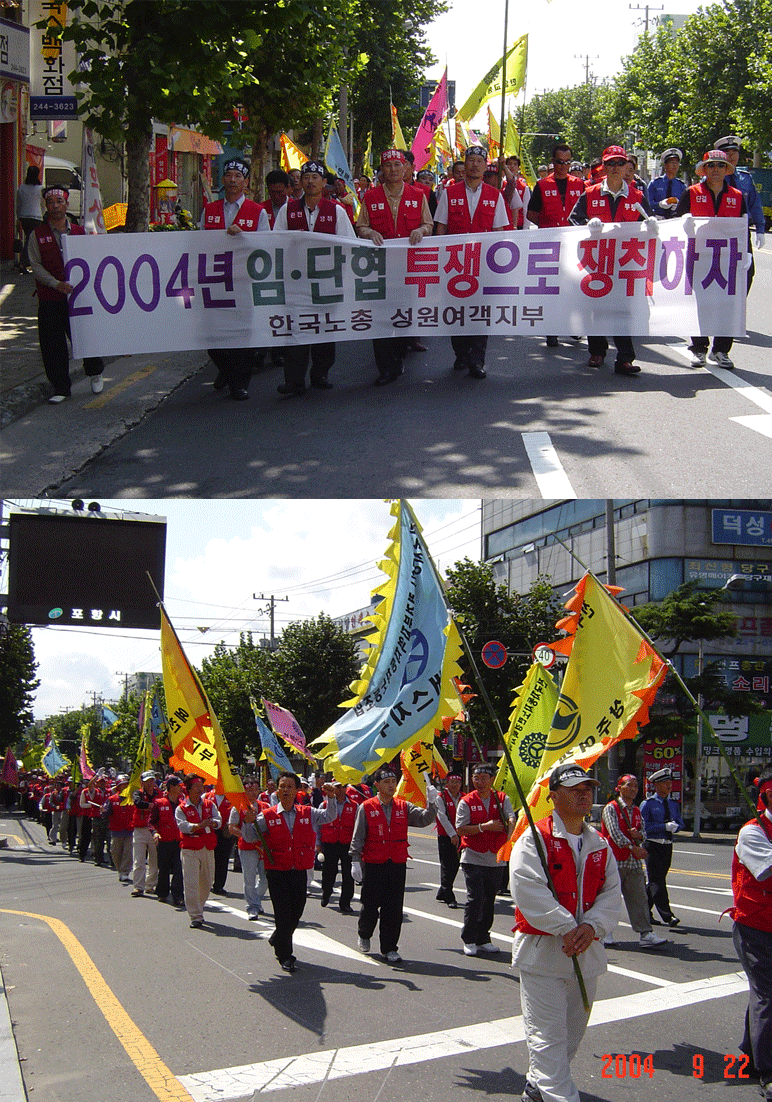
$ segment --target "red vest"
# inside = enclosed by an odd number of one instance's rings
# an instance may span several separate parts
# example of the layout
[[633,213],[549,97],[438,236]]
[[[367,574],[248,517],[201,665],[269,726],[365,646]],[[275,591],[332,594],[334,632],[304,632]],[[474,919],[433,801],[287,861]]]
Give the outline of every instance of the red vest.
[[[441,797],[445,803],[446,813],[451,824],[455,826],[456,820],[457,806],[446,790],[441,790]],[[436,827],[438,835],[447,837],[448,835],[446,831],[438,820],[436,822]]]
[[289,830],[279,804],[263,811],[268,828],[268,846],[271,852],[265,854],[265,868],[283,871],[294,869],[305,870],[313,868],[316,843],[316,834],[312,825],[311,805],[300,805],[296,802],[294,807],[295,819],[293,831]]
[[[506,199],[512,199],[513,191],[509,191],[509,181],[504,177],[501,190],[506,203],[510,229],[515,229],[515,212],[510,206]],[[513,183],[513,188],[517,189],[519,196],[523,199],[528,184],[524,177],[518,175]],[[517,212],[517,229],[522,229],[524,225],[525,208],[521,207]]]
[[[318,213],[315,224],[314,232],[335,234],[337,222],[336,211],[339,204],[327,199],[321,199],[318,205]],[[308,231],[309,227],[307,222],[305,204],[304,200],[288,200],[287,207],[287,221],[288,229]]]
[[[462,848],[468,848],[480,853],[497,852],[501,847],[506,839],[506,832],[485,832],[472,835],[464,835],[461,839]],[[485,811],[484,803],[475,789],[461,799],[470,807],[470,818],[469,825],[477,825],[500,816],[491,790],[489,811]],[[496,793],[501,806],[507,796],[502,790]]]
[[[578,890],[576,864],[570,843],[565,839],[553,837],[553,817],[551,815],[535,824],[545,844],[549,871],[557,893],[559,903],[577,917],[578,909]],[[586,914],[593,904],[605,881],[608,849],[604,848],[592,852],[585,862],[582,887],[582,913]],[[517,906],[515,910],[516,921],[515,930],[533,935],[545,935],[546,932],[532,926],[527,921]]]
[[448,214],[447,234],[458,234],[492,232],[494,216],[500,194],[498,190],[492,186],[484,183],[480,184],[481,193],[476,208],[474,218],[470,218],[466,195],[466,187],[463,182],[452,184],[447,188]]
[[395,227],[388,199],[382,185],[369,189],[365,194],[363,201],[367,209],[371,228],[381,234],[384,239],[407,238],[413,230],[421,227],[421,216],[424,194],[423,189],[405,184],[401,198],[397,215],[397,223]]
[[[149,823],[150,809],[150,805],[146,808],[138,808],[135,803],[134,808],[133,826],[135,829],[147,827]],[[159,789],[155,788],[150,802],[154,801],[160,794]]]
[[[338,809],[338,817],[332,823],[323,825],[320,830],[320,839],[322,843],[339,843],[350,844],[353,836],[354,825],[358,808],[358,804],[347,798],[342,807]],[[326,800],[324,806],[328,806]]]
[[80,805],[80,793],[78,797],[78,802],[79,812],[81,816],[93,819],[99,817],[101,810],[101,806],[93,806],[91,801],[98,803],[104,802],[104,795],[96,786],[93,793],[89,793],[87,788],[82,789],[81,793],[85,791],[87,793],[85,798],[88,802],[85,808]]
[[154,828],[159,835],[162,841],[180,841],[181,833],[175,819],[176,804],[173,806],[167,796],[160,796],[153,804],[158,810],[158,818]]
[[361,859],[365,863],[382,864],[391,861],[396,864],[406,864],[408,857],[408,811],[406,801],[396,797],[391,802],[391,822],[387,821],[380,798],[374,797],[362,803],[366,815],[367,831]]
[[[772,879],[758,881],[739,860],[735,851],[732,862],[732,887],[735,904],[730,913],[735,921],[761,931],[772,933]],[[766,816],[762,815],[763,830],[772,843],[772,824]],[[759,822],[755,818],[744,826]]]
[[[41,262],[44,268],[60,282],[64,282],[64,260],[53,232],[46,222],[35,228],[34,232],[40,248]],[[40,300],[55,301],[62,301],[67,299],[66,295],[36,281],[36,292]],[[85,229],[81,226],[70,223],[69,231],[73,236],[85,235]]]
[[738,217],[742,215],[743,193],[738,189],[729,186],[721,195],[717,215],[715,211],[715,207],[712,193],[703,182],[689,187],[688,190],[691,214],[697,217]]
[[586,188],[587,202],[587,219],[598,218],[605,223],[616,222],[635,222],[641,220],[640,212],[635,209],[635,205],[642,202],[642,194],[633,185],[628,185],[628,196],[620,201],[614,217],[611,216],[609,199],[606,193],[601,195],[601,184],[596,184]]
[[[261,206],[252,200],[245,199],[238,212],[233,224],[246,231],[257,231],[259,222]],[[204,213],[203,227],[207,230],[218,229],[225,229],[224,210],[224,200],[218,200],[205,206]]]
[[271,230],[273,230],[275,219],[275,215],[272,201],[269,199],[258,204],[259,209],[265,210],[268,218]]
[[[223,795],[220,799],[220,803],[213,795],[213,802],[218,809],[222,820],[222,830],[227,834],[228,819],[233,806]],[[231,837],[228,833],[228,837]]]
[[[181,848],[195,850],[207,849],[214,850],[217,844],[217,838],[216,831],[211,829],[203,833],[193,834],[181,833]],[[202,800],[203,817],[199,815],[197,808],[190,803],[188,799],[180,802],[183,813],[190,823],[199,823],[209,816],[213,801],[211,794],[206,794]]]
[[[241,836],[238,837],[237,844],[237,848],[241,850],[263,850],[258,831],[258,841],[254,842],[245,842]],[[258,798],[258,813],[265,812],[270,805]],[[239,811],[238,827],[243,829],[244,819],[243,812]]]
[[[617,816],[620,829],[624,835],[632,840],[630,832],[631,827],[637,830],[642,830],[642,819],[639,807],[635,805],[625,810],[630,822],[626,819],[619,802],[616,798],[612,804]],[[609,834],[604,822],[602,822],[598,832],[607,840],[612,851],[618,861],[625,861],[631,858],[631,846],[621,847],[616,844]]]
[[133,805],[124,805],[122,802],[124,796],[124,792],[115,792],[109,797],[108,802],[112,805],[112,809],[109,820],[109,829],[114,832],[127,831],[133,829],[134,810]]
[[579,198],[585,191],[584,181],[573,176],[567,178],[566,194],[564,203],[556,185],[554,173],[536,182],[536,187],[540,190],[542,201],[542,207],[538,215],[538,222],[539,228],[551,228],[569,225],[569,216]]

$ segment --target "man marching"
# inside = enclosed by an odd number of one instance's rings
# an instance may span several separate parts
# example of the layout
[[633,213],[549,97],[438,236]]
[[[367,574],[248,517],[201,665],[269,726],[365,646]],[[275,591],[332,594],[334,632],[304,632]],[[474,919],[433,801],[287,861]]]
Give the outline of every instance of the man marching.
[[[356,225],[358,237],[368,239],[379,247],[387,240],[408,238],[411,246],[418,246],[423,238],[432,233],[433,224],[425,189],[403,181],[406,162],[403,151],[396,149],[383,151],[381,158],[381,168],[384,184],[368,189],[364,194]],[[381,387],[394,381],[403,373],[403,359],[412,338],[388,337],[373,340],[373,349],[379,374],[374,384]]]
[[[309,161],[302,166],[300,179],[304,197],[298,199],[290,198],[277,214],[274,224],[274,232],[293,231],[322,233],[350,238],[357,237],[344,207],[339,204],[323,197],[326,179],[325,168],[319,162]],[[286,397],[303,395],[306,389],[306,374],[311,359],[310,386],[325,390],[331,389],[333,384],[328,380],[328,373],[335,360],[336,346],[334,342],[318,342],[313,344],[286,345],[284,364],[285,382],[277,387],[278,392]]]
[[203,909],[212,887],[214,876],[214,853],[217,843],[217,832],[221,825],[221,819],[211,793],[204,796],[204,779],[198,775],[190,774],[185,777],[187,799],[179,801],[175,813],[175,822],[181,833],[181,857],[185,903],[192,929],[200,929],[204,926]]
[[462,796],[462,777],[460,773],[449,773],[446,778],[446,785],[440,794],[440,798],[437,802],[437,820],[436,827],[438,838],[438,851],[440,867],[440,884],[436,899],[447,904],[450,909],[457,909],[457,903],[453,889],[460,862],[460,850],[461,842],[456,830],[456,817],[458,804]]

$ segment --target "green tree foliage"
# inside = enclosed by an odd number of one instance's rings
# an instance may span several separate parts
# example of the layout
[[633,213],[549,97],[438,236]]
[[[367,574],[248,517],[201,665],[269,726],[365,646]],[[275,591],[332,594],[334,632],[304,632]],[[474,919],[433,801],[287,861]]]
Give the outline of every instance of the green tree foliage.
[[[466,558],[447,571],[448,600],[458,618],[502,728],[506,731],[515,690],[522,680],[532,661],[531,652],[536,643],[552,640],[556,635],[555,626],[563,611],[563,606],[554,593],[548,577],[540,576],[527,594],[510,593],[504,585],[496,583],[492,566]],[[499,740],[494,726],[482,701],[477,697],[469,703],[470,724],[483,745],[496,746]],[[504,667],[494,670],[483,664],[480,656],[484,643],[496,639],[505,645],[510,656]],[[461,663],[467,681],[475,692],[475,685],[467,660],[463,657]]]
[[0,632],[0,751],[16,744],[32,720],[32,706],[34,694],[40,683],[35,674],[37,669],[31,632],[28,627],[16,624],[5,624]]
[[592,81],[575,86],[552,90],[533,97],[524,110],[521,130],[526,135],[537,135],[530,139],[530,156],[534,164],[551,162],[552,149],[559,139],[570,145],[576,159],[587,162],[598,156],[608,144],[622,139],[622,135],[614,129],[610,107],[611,90],[608,83]]
[[271,660],[267,652],[260,648],[250,632],[240,634],[239,645],[230,649],[220,642],[211,657],[203,659],[200,677],[227,740],[234,762],[241,765],[247,755],[261,753],[254,716],[249,701],[250,693],[259,701],[260,694],[270,697],[272,691]]
[[131,693],[128,698],[122,696],[120,700],[110,706],[119,718],[119,723],[110,730],[103,730],[101,724],[102,711],[100,705],[71,710],[45,719],[40,737],[44,738],[47,732],[52,731],[61,753],[70,759],[79,754],[83,724],[87,724],[89,737],[89,756],[94,770],[103,766],[119,768],[133,761],[139,738],[138,720],[141,698]]

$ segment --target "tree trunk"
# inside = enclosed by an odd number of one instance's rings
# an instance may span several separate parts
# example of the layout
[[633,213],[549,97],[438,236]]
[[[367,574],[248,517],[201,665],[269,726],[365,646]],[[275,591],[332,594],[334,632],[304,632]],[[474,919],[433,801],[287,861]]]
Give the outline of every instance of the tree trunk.
[[126,223],[126,232],[146,232],[149,228],[150,200],[149,192],[150,186],[149,160],[152,141],[152,126],[148,131],[140,136],[128,139],[126,144],[128,191],[128,205]]
[[323,119],[317,119],[314,123],[312,143],[312,147],[311,160],[320,161],[320,151],[322,146],[324,121]]
[[266,162],[270,155],[269,146],[273,136],[267,132],[266,128],[262,127],[254,133],[251,159],[250,190],[254,199],[261,202],[266,196],[264,183],[266,174]]

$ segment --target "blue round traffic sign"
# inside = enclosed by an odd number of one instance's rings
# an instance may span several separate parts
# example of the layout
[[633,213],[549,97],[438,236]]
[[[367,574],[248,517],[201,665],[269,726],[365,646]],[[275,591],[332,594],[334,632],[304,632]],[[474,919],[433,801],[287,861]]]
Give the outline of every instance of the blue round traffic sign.
[[482,659],[485,665],[490,668],[495,669],[502,667],[506,663],[508,655],[506,647],[499,641],[493,640],[486,643],[482,649]]

